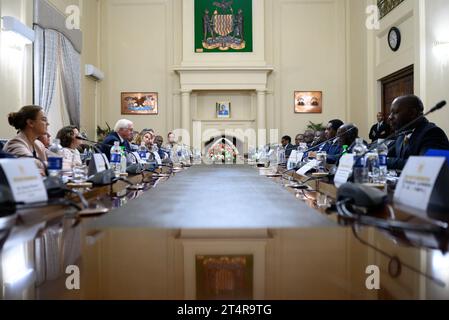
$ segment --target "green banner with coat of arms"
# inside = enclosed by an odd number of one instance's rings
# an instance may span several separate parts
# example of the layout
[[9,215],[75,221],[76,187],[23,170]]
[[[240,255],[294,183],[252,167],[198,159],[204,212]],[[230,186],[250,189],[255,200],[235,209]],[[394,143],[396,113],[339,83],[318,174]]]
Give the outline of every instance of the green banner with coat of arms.
[[253,52],[252,17],[252,0],[195,0],[195,50],[197,53],[210,52]]

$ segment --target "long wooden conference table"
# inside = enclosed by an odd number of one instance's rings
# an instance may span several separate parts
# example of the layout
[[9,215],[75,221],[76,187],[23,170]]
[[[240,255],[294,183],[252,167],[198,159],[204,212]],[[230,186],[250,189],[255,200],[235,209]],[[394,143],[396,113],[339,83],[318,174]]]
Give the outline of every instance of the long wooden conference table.
[[[307,190],[288,187],[295,181],[305,181],[306,177],[293,174],[286,178],[252,165],[199,165],[184,169],[174,174],[156,176],[146,172],[144,190],[129,190],[126,183],[120,181],[112,187],[95,188],[84,193],[91,207],[107,208],[109,212],[99,215],[84,215],[72,207],[60,206],[45,207],[19,211],[14,228],[0,231],[2,260],[0,272],[0,297],[4,299],[141,299],[153,300],[216,299],[294,300],[299,299],[449,299],[449,269],[448,240],[445,235],[394,231],[343,221],[332,209],[335,202],[336,188],[324,180],[309,181]],[[426,214],[392,206],[388,212],[378,213],[389,219],[426,224],[433,222]],[[128,177],[132,183],[142,183],[142,176]]]

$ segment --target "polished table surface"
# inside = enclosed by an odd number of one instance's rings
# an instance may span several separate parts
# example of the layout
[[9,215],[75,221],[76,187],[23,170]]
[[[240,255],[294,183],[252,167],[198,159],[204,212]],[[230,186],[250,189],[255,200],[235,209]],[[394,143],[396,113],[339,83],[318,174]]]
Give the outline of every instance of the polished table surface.
[[[8,234],[0,236],[7,239],[3,246],[0,279],[3,299],[234,299],[449,299],[449,255],[445,254],[448,239],[436,235],[396,234],[370,227],[338,225],[335,214],[328,215],[328,203],[333,201],[323,193],[296,191],[285,188],[283,179],[264,177],[257,168],[250,166],[217,166],[192,167],[168,179],[159,179],[147,185],[146,190],[109,195],[106,187],[102,192],[93,192],[89,200],[114,209],[101,217],[82,218],[70,209],[50,209],[22,214],[21,223]],[[80,272],[80,290],[69,290],[66,285],[69,274],[65,273],[67,266],[76,266]],[[370,277],[373,267],[379,271],[379,288],[371,290],[366,287],[374,283]],[[331,185],[322,188],[332,194]],[[213,261],[213,269],[204,261]]]
[[137,227],[174,228],[280,228],[331,226],[331,222],[323,216],[317,215],[315,210],[302,202],[296,200],[285,188],[272,182],[252,167],[245,165],[206,165],[193,167],[160,185],[154,190],[143,195],[138,199],[100,219],[95,223],[96,227]]

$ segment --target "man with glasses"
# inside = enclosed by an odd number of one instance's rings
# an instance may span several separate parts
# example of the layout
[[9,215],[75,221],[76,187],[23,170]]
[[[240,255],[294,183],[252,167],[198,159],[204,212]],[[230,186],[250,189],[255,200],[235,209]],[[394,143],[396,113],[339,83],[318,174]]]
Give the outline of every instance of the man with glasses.
[[110,151],[115,142],[119,142],[120,146],[124,147],[127,153],[132,152],[132,150],[129,142],[129,138],[133,136],[134,129],[133,124],[130,120],[125,119],[121,119],[115,124],[114,131],[109,134],[105,139],[101,147],[102,152],[110,159]]

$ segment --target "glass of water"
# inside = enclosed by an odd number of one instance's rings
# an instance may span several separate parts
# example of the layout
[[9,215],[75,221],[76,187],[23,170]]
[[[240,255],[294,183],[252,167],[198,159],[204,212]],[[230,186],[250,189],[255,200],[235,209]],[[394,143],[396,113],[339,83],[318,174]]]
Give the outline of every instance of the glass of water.
[[77,165],[73,167],[73,177],[72,179],[74,183],[84,183],[87,181],[88,171],[88,167],[85,165]]
[[317,167],[317,171],[321,173],[324,172],[322,173],[326,172],[327,157],[327,153],[325,152],[318,152],[316,155],[316,159],[318,163]]

